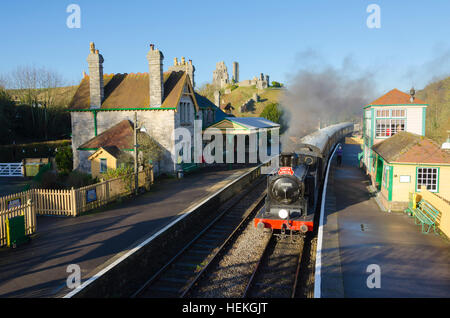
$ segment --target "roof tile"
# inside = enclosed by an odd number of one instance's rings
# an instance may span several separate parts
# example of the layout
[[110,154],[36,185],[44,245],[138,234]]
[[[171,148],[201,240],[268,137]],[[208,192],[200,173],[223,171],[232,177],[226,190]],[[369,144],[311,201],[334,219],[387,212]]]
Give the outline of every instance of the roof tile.
[[366,106],[377,105],[415,105],[413,104],[421,105],[426,104],[426,102],[416,97],[412,103],[410,99],[412,97],[408,94],[401,91],[397,89],[394,89],[377,99],[371,103],[370,103]]
[[423,163],[430,164],[450,164],[450,154],[443,150],[434,142],[430,139],[414,134],[407,132],[399,132],[393,136],[373,146],[371,149],[377,153],[386,160],[391,163],[395,162],[398,163],[415,163],[419,164]]

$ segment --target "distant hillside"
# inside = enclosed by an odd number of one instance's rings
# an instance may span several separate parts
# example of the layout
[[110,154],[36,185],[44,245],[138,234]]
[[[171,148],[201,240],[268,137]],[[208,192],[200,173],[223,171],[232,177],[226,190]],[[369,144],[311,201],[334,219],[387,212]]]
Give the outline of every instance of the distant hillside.
[[[53,105],[61,107],[67,107],[76,91],[79,85],[75,85],[73,86],[58,87],[52,89],[52,96],[54,96],[54,100]],[[25,90],[17,89],[8,89],[7,91],[11,96],[14,101],[20,102],[22,96]],[[45,98],[44,95],[46,94],[43,92],[38,94],[38,99],[40,100]]]
[[427,102],[429,105],[426,111],[426,136],[441,144],[447,139],[447,130],[450,130],[450,77],[445,78],[445,79],[428,84],[424,89],[417,92],[417,97]]
[[[229,102],[234,108],[231,113],[236,116],[245,117],[258,117],[261,113],[266,105],[279,102],[283,89],[270,87],[260,92],[255,86],[233,88],[231,84],[226,88],[232,89],[231,93],[225,95],[225,89],[221,89],[221,108],[222,110]],[[199,93],[207,98],[214,103],[214,89],[212,85],[208,84],[199,89]],[[244,112],[240,112],[240,107],[248,100],[253,97],[254,92],[255,93],[259,94],[260,100],[250,107],[249,111]]]

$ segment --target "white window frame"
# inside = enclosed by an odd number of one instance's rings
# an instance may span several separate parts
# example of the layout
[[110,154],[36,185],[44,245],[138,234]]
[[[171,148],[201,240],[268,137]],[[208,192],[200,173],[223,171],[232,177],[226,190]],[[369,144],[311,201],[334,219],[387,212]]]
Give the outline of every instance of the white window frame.
[[[405,108],[395,108],[391,109],[375,109],[375,138],[379,139],[388,138],[394,135],[400,131],[406,131],[406,125],[407,121]],[[398,125],[403,126],[398,130]],[[390,129],[389,134],[387,133],[387,129]],[[385,126],[382,129],[381,126]]]
[[[100,158],[100,163],[99,172],[102,173],[103,173],[107,171],[107,158]],[[102,169],[103,165],[102,166],[103,161],[105,165],[104,168],[106,169]]]
[[426,185],[427,190],[431,192],[438,192],[439,186],[439,168],[437,167],[417,167],[416,176],[416,191],[420,193],[420,186],[424,185],[425,187]]

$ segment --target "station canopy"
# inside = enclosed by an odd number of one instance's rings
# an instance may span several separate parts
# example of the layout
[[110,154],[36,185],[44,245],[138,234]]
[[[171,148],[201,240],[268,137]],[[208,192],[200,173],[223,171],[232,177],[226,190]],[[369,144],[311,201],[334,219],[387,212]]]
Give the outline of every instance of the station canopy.
[[240,134],[246,134],[253,133],[266,130],[275,130],[280,128],[280,125],[262,117],[227,117],[222,120],[206,128],[208,131],[213,133],[219,130],[223,133]]

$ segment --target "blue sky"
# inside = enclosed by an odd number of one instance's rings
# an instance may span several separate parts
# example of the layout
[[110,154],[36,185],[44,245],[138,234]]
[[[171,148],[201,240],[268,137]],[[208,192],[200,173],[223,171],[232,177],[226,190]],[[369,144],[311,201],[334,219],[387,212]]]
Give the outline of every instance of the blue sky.
[[[432,78],[450,75],[450,18],[450,1],[443,0],[423,1],[402,0],[390,1],[371,0],[311,1],[265,1],[235,0],[221,1],[164,1],[39,0],[1,0],[0,25],[2,31],[0,55],[0,74],[8,73],[19,65],[35,64],[59,71],[70,84],[79,83],[83,69],[87,71],[86,58],[89,52],[89,42],[94,41],[104,58],[104,73],[130,72],[144,72],[148,70],[146,55],[150,43],[154,43],[165,55],[165,69],[173,63],[173,57],[192,59],[196,69],[196,87],[210,80],[217,61],[225,61],[231,74],[233,60],[240,63],[240,79],[248,79],[261,73],[269,74],[271,79],[287,83],[298,70],[311,65],[311,59],[304,56],[316,56],[315,62],[317,67],[326,66],[339,69],[349,61],[355,73],[375,76],[378,91],[383,92],[395,87],[405,91],[413,85],[417,88],[423,88]],[[69,29],[66,25],[67,14],[66,9],[71,2],[81,7],[81,29]],[[381,11],[381,29],[369,29],[366,24],[368,4],[379,4]]]

